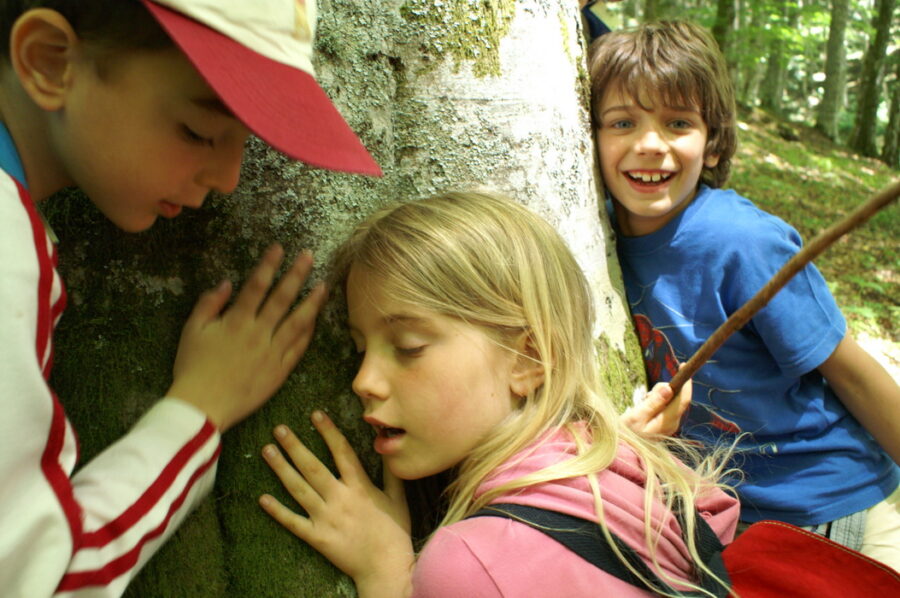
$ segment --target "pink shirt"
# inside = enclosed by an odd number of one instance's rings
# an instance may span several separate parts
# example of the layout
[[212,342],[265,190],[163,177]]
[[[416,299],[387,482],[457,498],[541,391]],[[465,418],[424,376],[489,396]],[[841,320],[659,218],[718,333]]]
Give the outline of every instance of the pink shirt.
[[[461,521],[440,529],[423,549],[413,573],[413,595],[417,598],[557,598],[607,595],[619,598],[642,597],[655,595],[618,579],[594,566],[541,532],[521,523],[499,517],[479,517]],[[611,531],[623,540],[649,563],[649,554],[643,542],[643,472],[634,454],[623,445],[614,464],[598,475],[606,522]],[[537,506],[596,521],[592,496],[586,478],[580,477],[532,486],[493,501]],[[509,461],[515,464],[486,481],[479,489],[479,493],[575,455],[575,446],[567,432],[558,431],[529,455],[527,449]],[[657,550],[657,558],[663,570],[681,579],[691,579],[693,568],[676,518],[657,503],[653,509],[654,527],[662,520],[666,523]],[[699,503],[698,510],[725,544],[733,538],[739,512],[738,500],[717,489]]]

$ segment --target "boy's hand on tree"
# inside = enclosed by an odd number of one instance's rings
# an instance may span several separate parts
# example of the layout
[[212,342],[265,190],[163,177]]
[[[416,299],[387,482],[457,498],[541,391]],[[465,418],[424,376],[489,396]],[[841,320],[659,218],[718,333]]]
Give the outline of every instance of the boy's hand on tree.
[[633,405],[624,412],[621,417],[623,423],[634,431],[641,434],[671,436],[678,432],[683,416],[691,405],[692,389],[691,381],[687,381],[678,395],[673,398],[671,389],[667,383],[657,383],[640,403]]
[[354,579],[360,598],[399,597],[410,594],[414,553],[409,533],[410,523],[402,482],[386,473],[384,492],[376,487],[370,480],[350,444],[329,418],[319,411],[312,418],[315,426],[326,442],[334,458],[340,477],[336,477],[285,425],[275,428],[275,437],[290,459],[290,464],[273,444],[263,449],[263,457],[307,516],[297,514],[269,495],[260,496],[260,506],[278,522],[321,553],[346,574]]
[[223,432],[246,417],[267,401],[282,384],[304,353],[313,335],[315,318],[328,296],[323,284],[317,285],[296,308],[290,310],[312,268],[312,255],[302,252],[272,290],[272,285],[283,256],[283,249],[277,244],[268,249],[230,308],[222,311],[231,294],[231,285],[227,282],[204,294],[197,303],[183,330],[173,370],[173,383],[167,394],[194,405],[206,414]]

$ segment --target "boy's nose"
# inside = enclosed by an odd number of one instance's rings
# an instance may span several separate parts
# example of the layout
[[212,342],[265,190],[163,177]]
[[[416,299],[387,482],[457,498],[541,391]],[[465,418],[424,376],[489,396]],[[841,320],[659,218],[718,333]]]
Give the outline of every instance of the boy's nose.
[[231,193],[238,184],[243,156],[244,143],[229,143],[216,148],[207,163],[197,176],[197,184],[204,188],[222,193]]
[[385,400],[388,396],[386,380],[379,370],[372,357],[366,355],[363,359],[358,371],[352,382],[351,388],[357,396],[364,400]]
[[657,153],[665,151],[667,145],[662,135],[654,128],[646,128],[639,136],[635,145],[637,153]]

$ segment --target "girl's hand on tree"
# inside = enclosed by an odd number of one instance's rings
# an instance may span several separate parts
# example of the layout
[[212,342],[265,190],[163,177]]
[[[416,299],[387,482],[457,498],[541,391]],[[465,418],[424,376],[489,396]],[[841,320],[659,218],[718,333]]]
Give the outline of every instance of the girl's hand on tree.
[[306,446],[284,425],[276,427],[274,434],[293,464],[288,462],[274,445],[267,445],[263,450],[263,457],[307,516],[297,514],[269,495],[260,496],[260,504],[265,511],[287,529],[319,551],[335,565],[355,581],[360,598],[405,596],[410,593],[414,554],[409,532],[410,524],[402,482],[390,475],[385,467],[385,491],[380,490],[370,481],[357,456],[344,436],[324,413],[316,411],[311,418],[331,451],[340,476],[336,478]]
[[302,252],[273,289],[272,285],[284,253],[278,244],[269,248],[230,307],[222,312],[231,292],[231,285],[227,282],[204,294],[197,303],[183,330],[173,370],[173,383],[167,394],[194,405],[206,414],[223,432],[246,417],[266,402],[282,384],[304,353],[313,335],[316,317],[327,297],[324,285],[316,285],[296,308],[291,309],[312,268],[312,254]]
[[689,380],[684,385],[678,395],[673,398],[671,389],[667,383],[657,383],[645,397],[642,401],[628,408],[621,416],[622,422],[634,431],[641,434],[671,436],[677,433],[683,416],[690,406],[692,395],[692,384]]

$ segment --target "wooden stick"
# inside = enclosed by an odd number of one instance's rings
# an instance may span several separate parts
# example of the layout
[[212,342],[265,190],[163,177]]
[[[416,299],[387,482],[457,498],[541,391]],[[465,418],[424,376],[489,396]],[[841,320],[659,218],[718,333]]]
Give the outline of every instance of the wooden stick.
[[774,295],[797,273],[843,235],[863,224],[876,213],[897,199],[900,194],[900,179],[878,192],[862,205],[838,222],[819,234],[788,261],[759,291],[725,321],[678,371],[669,383],[676,395],[685,382],[692,377],[733,332],[738,330],[769,302]]

